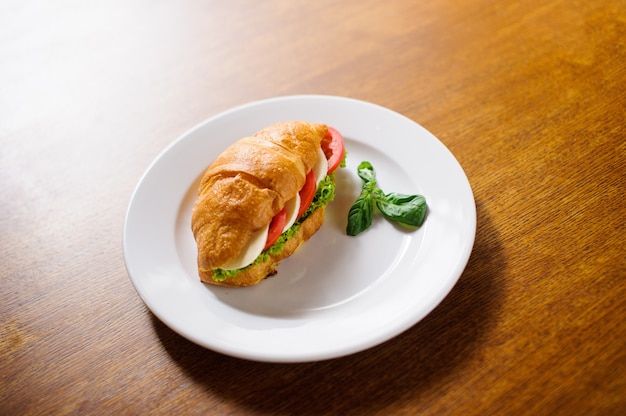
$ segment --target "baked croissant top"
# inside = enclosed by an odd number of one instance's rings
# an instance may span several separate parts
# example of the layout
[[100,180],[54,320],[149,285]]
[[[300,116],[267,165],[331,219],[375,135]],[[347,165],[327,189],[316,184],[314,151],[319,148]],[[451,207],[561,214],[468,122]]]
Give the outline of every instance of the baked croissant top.
[[225,150],[208,168],[203,175],[192,214],[192,229],[198,249],[198,267],[200,271],[208,271],[223,266],[238,256],[249,244],[255,232],[267,226],[275,215],[282,209],[287,201],[295,196],[304,186],[306,175],[314,166],[322,139],[328,132],[327,125],[294,121],[276,123],[251,136],[240,139]]

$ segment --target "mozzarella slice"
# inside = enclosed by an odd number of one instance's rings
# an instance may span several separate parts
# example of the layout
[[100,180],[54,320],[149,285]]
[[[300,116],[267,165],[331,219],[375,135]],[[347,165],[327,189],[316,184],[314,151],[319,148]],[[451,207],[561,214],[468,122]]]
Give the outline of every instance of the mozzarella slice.
[[300,209],[301,199],[298,192],[295,197],[286,202],[285,207],[287,220],[283,229],[282,232],[284,232],[288,229],[294,224],[297,219],[297,215]]
[[239,269],[247,266],[253,263],[256,258],[261,254],[266,243],[269,229],[269,223],[266,227],[254,233],[251,242],[246,249],[242,252],[240,256],[227,264],[221,267],[222,269],[229,270]]
[[318,150],[318,156],[315,164],[313,168],[315,179],[316,177],[316,190],[322,180],[327,176],[328,170],[328,161],[324,153],[320,147]]

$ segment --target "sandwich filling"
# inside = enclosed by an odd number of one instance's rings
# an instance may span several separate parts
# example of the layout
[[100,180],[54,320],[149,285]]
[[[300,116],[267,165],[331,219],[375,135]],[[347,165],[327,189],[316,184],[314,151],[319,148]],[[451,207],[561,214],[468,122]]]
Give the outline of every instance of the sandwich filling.
[[[319,208],[325,206],[335,198],[335,187],[334,172],[328,174],[328,163],[322,150],[313,170],[315,176],[316,190],[312,201],[306,210],[299,217],[292,212],[299,213],[302,203],[298,194],[284,205],[289,219],[282,232],[276,241],[267,248],[266,244],[270,225],[258,231],[244,253],[235,261],[231,262],[225,267],[213,269],[213,281],[223,281],[254,265],[268,260],[270,254],[278,254],[282,252],[287,241],[295,235],[304,221]],[[340,166],[346,166],[343,158]]]

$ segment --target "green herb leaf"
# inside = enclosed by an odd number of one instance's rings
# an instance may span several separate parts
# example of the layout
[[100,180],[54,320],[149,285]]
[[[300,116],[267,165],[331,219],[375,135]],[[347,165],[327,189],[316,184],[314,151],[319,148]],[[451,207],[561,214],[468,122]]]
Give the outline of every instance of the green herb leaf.
[[347,235],[355,236],[362,232],[371,226],[372,222],[374,204],[373,203],[373,198],[370,191],[366,189],[363,189],[360,195],[350,209],[348,215]]
[[364,186],[368,184],[368,183],[372,183],[376,184],[376,181],[374,169],[370,162],[364,161],[359,164],[357,169],[358,175],[364,182]]
[[377,185],[374,169],[370,162],[364,161],[359,164],[357,171],[358,175],[363,181],[361,193],[349,211],[348,216],[347,235],[356,236],[371,226],[375,208],[387,219],[405,226],[417,227],[421,226],[425,218],[427,207],[425,198],[421,195],[409,195],[398,193],[384,193]]
[[425,217],[427,207],[425,198],[421,195],[408,195],[397,193],[388,193],[376,198],[376,206],[383,216],[392,221],[409,226],[418,227],[422,225]]
[[358,175],[363,181],[361,192],[355,203],[351,207],[348,214],[348,223],[346,231],[348,235],[355,236],[364,231],[371,226],[374,209],[374,193],[376,190],[376,182],[375,173],[372,165],[366,161],[362,161],[357,168]]

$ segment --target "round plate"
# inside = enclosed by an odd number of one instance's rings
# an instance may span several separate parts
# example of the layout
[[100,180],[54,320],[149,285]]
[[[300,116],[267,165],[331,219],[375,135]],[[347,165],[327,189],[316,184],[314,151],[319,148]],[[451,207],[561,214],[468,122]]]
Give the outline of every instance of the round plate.
[[[322,360],[351,354],[384,342],[412,326],[435,308],[457,282],[470,256],[476,229],[476,213],[473,195],[467,178],[456,159],[439,140],[415,122],[391,110],[366,102],[341,97],[304,95],[273,98],[238,107],[211,118],[180,137],[161,153],[144,174],[132,196],[125,221],[123,241],[127,269],[135,288],[150,310],[170,328],[190,340],[207,348],[236,357],[269,362],[296,362]],[[336,172],[336,199],[328,206],[325,224],[299,251],[281,263],[277,274],[252,287],[242,288],[219,287],[200,283],[196,268],[196,246],[190,227],[191,210],[202,172],[228,145],[275,122],[297,120],[324,123],[336,128],[344,135],[347,152],[347,167]],[[345,233],[348,209],[360,193],[361,183],[355,169],[362,160],[370,161],[375,168],[379,186],[383,191],[425,195],[429,209],[425,222],[419,230],[407,231],[376,215],[372,227],[355,238]]]

